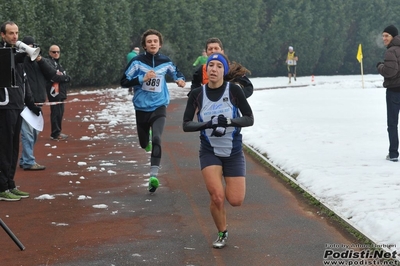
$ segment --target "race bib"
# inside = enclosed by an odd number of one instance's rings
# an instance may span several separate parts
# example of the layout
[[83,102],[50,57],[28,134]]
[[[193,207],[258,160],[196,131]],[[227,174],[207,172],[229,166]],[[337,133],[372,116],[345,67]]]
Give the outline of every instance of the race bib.
[[295,65],[296,61],[294,60],[288,60],[287,63],[289,65]]
[[152,78],[146,82],[142,84],[142,89],[146,91],[157,92],[161,92],[163,82],[164,78],[163,76],[157,76],[154,78]]

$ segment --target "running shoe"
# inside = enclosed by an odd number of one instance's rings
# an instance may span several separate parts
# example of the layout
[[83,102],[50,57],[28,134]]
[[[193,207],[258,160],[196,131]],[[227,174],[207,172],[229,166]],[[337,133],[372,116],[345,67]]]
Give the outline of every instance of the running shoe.
[[151,139],[148,144],[145,148],[146,153],[147,152],[151,152],[152,148],[152,144]]
[[149,192],[153,193],[154,192],[155,192],[159,185],[159,180],[155,177],[153,176],[149,178],[149,186],[148,188]]
[[225,247],[228,237],[228,232],[226,231],[224,232],[220,232],[218,233],[218,237],[216,241],[213,242],[213,248],[217,248],[220,249],[224,247]]
[[17,201],[21,200],[21,197],[16,195],[12,193],[8,190],[7,190],[3,192],[0,192],[0,200],[9,201]]
[[27,198],[29,197],[29,193],[22,191],[16,188],[8,190],[13,194],[22,198]]

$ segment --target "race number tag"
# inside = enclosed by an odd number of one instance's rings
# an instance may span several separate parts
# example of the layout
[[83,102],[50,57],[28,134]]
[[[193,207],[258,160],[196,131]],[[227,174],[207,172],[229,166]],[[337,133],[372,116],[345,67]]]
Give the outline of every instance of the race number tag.
[[142,89],[147,91],[156,92],[161,92],[161,90],[163,82],[164,77],[162,76],[157,76],[154,78],[152,78],[146,82],[142,84]]
[[292,60],[288,60],[287,63],[289,65],[294,65],[295,63],[294,62],[296,61]]

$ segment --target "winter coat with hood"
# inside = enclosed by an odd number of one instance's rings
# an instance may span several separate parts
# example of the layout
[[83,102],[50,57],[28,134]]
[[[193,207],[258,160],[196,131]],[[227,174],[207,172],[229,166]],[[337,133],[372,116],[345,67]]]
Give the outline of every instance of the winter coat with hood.
[[384,77],[383,87],[387,88],[389,90],[393,91],[400,92],[400,35],[396,35],[388,45],[385,53],[384,60],[384,64],[380,64],[377,69],[380,74]]

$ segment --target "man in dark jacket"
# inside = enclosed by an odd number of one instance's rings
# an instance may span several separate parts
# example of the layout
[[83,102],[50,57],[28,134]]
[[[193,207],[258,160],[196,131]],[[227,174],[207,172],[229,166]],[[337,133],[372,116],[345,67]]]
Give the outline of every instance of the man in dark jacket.
[[50,107],[51,113],[51,139],[56,140],[66,140],[68,137],[68,135],[62,133],[62,123],[64,112],[64,105],[63,101],[67,98],[67,90],[68,84],[71,79],[66,73],[59,61],[60,55],[60,50],[59,46],[55,45],[51,45],[49,49],[50,61],[54,66],[57,71],[56,73],[47,83],[46,89],[47,91],[48,100],[52,103]]
[[387,128],[389,139],[389,153],[385,159],[395,162],[398,161],[399,154],[398,150],[399,146],[398,129],[398,123],[400,107],[400,36],[398,36],[398,30],[395,26],[391,25],[383,30],[382,36],[384,44],[387,48],[384,58],[384,62],[379,62],[377,65],[377,70],[384,78],[383,86],[387,88],[386,93],[387,117]]
[[[10,88],[2,87],[0,89],[0,147],[0,200],[9,201],[17,201],[23,198],[29,197],[29,193],[21,191],[16,186],[14,179],[18,159],[19,149],[19,140],[22,118],[20,114],[24,106],[24,101],[27,107],[38,116],[40,114],[41,108],[35,105],[28,85],[26,81],[26,77],[23,68],[23,53],[17,53],[15,56],[15,68],[16,86],[11,86]],[[14,47],[18,39],[18,27],[13,21],[7,21],[2,24],[0,29],[2,40],[0,43],[0,47],[8,49]],[[27,97],[23,98],[26,93]]]
[[[42,58],[39,54],[33,62],[28,54],[24,60],[24,68],[34,101],[39,106],[43,105],[47,98],[46,91],[46,77],[51,77],[56,74],[56,70],[50,63],[48,59]],[[22,151],[19,166],[25,170],[44,170],[45,166],[38,164],[35,159],[34,152],[34,146],[38,137],[39,131],[34,128],[23,118],[21,129],[21,137]],[[22,42],[31,47],[36,47],[34,38],[30,36],[25,36]]]

